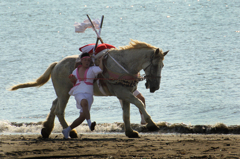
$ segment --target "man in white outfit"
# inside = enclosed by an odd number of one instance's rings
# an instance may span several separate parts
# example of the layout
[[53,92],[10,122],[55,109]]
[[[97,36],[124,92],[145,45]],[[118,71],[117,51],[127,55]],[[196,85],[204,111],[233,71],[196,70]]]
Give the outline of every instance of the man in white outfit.
[[91,66],[91,59],[89,53],[82,53],[80,56],[81,61],[77,67],[72,73],[69,77],[69,78],[74,85],[72,89],[69,92],[69,94],[74,96],[76,101],[76,105],[79,110],[80,108],[80,116],[68,127],[62,131],[63,134],[65,139],[69,139],[69,132],[73,129],[78,126],[86,119],[86,120],[91,131],[95,129],[96,122],[91,123],[90,116],[90,111],[93,101],[93,81],[96,76],[100,73],[102,72],[103,68],[102,63],[102,59],[100,59],[100,65],[98,66]]

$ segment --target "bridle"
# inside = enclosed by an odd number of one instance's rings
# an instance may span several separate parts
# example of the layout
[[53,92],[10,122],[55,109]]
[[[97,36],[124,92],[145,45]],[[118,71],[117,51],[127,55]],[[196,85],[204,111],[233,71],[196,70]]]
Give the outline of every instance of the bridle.
[[150,75],[146,75],[145,74],[144,79],[149,78],[161,78],[161,76],[156,76],[152,74],[153,61],[154,55],[155,54],[153,54],[150,60],[150,64],[142,70],[146,71],[147,68],[150,67]]

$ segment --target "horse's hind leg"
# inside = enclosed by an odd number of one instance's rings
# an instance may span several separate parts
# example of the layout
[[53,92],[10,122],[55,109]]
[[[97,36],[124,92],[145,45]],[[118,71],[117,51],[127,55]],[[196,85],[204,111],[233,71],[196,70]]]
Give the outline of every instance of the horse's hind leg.
[[[59,97],[58,98],[57,110],[56,108],[55,113],[57,116],[61,125],[62,125],[63,129],[67,128],[68,126],[68,125],[65,119],[65,110],[67,103],[69,99],[69,95],[67,93],[67,95]],[[70,136],[72,138],[77,138],[77,133],[75,129],[73,129],[72,131],[71,129]]]
[[42,127],[41,133],[43,138],[48,138],[52,131],[54,126],[55,115],[54,112],[57,105],[58,99],[57,97],[53,102],[52,105],[52,107],[49,114],[48,115],[47,119],[46,120],[43,124],[43,129]]
[[137,131],[135,131],[131,128],[130,121],[130,103],[123,100],[122,99],[123,108],[122,106],[123,112],[123,117],[125,129],[125,135],[129,137],[130,138],[138,138],[139,136]]

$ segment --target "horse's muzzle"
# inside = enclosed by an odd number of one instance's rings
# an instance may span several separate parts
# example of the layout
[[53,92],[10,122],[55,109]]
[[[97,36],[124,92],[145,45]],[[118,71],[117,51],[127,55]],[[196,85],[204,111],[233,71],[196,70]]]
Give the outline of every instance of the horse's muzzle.
[[150,92],[153,93],[160,88],[160,81],[156,81],[158,80],[153,81],[147,80],[145,84],[146,89],[149,89],[150,87]]
[[154,87],[150,87],[150,93],[154,93],[155,91],[159,89],[159,86],[158,88]]
[[156,80],[149,82],[150,93],[153,93],[160,88],[160,82]]

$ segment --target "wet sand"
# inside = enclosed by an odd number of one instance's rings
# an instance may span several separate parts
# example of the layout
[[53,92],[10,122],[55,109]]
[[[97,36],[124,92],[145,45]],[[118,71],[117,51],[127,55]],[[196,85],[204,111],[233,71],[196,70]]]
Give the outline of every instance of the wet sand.
[[240,158],[240,135],[230,135],[232,134],[225,135],[213,134],[209,135],[189,134],[146,134],[142,133],[139,138],[129,138],[122,134],[79,134],[78,138],[65,140],[62,134],[52,134],[49,139],[44,139],[39,135],[0,135],[0,158]]

